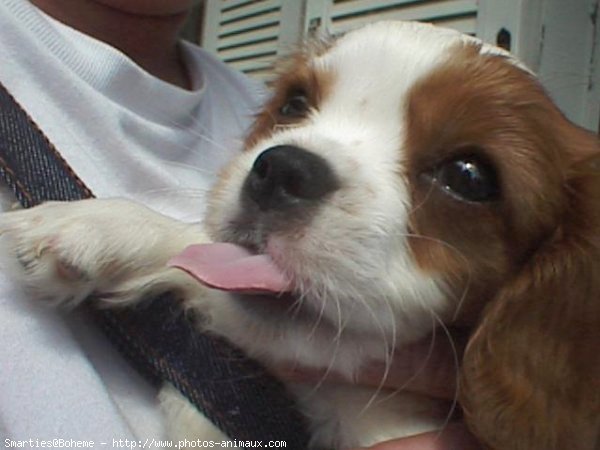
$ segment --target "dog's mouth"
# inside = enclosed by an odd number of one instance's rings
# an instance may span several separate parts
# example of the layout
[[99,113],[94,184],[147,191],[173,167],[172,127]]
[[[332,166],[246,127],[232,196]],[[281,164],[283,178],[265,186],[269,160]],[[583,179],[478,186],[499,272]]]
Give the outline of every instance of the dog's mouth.
[[262,254],[254,253],[244,247],[230,243],[196,244],[188,247],[181,253],[170,260],[167,265],[181,269],[187,272],[201,283],[211,288],[236,293],[258,295],[269,295],[280,296],[291,291],[291,281],[276,265],[268,254]]

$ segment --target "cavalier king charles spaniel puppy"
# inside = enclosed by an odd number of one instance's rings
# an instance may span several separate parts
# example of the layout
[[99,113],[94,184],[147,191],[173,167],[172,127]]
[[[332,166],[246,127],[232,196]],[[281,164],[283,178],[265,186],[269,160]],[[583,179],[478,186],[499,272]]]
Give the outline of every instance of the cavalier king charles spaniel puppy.
[[[268,367],[292,364],[351,376],[373,361],[388,362],[395,349],[431,334],[436,327],[462,323],[475,323],[461,366],[458,397],[468,426],[486,447],[495,450],[598,450],[600,423],[600,152],[596,136],[568,122],[530,71],[510,54],[457,32],[419,23],[385,22],[369,25],[331,42],[310,46],[290,59],[249,134],[244,151],[223,170],[208,199],[208,213],[203,227],[180,223],[125,200],[87,200],[68,204],[54,203],[1,216],[5,253],[14,255],[16,271],[35,296],[72,306],[93,295],[103,304],[131,304],[151,291],[178,290],[203,318],[199,326],[224,336]],[[436,399],[401,391],[392,396],[379,389],[346,385],[287,383],[309,420],[314,448],[352,448],[443,427],[447,419]],[[217,432],[174,388],[165,387],[161,395],[171,435],[177,439],[215,436]]]

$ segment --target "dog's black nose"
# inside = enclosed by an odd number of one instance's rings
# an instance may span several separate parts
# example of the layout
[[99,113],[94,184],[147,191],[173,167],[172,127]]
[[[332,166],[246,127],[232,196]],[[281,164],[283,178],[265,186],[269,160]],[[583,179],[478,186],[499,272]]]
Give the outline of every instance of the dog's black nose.
[[338,181],[333,170],[324,158],[306,150],[293,146],[280,145],[270,148],[261,153],[256,159],[244,185],[244,193],[259,206],[260,210],[284,209],[318,201],[338,188]]

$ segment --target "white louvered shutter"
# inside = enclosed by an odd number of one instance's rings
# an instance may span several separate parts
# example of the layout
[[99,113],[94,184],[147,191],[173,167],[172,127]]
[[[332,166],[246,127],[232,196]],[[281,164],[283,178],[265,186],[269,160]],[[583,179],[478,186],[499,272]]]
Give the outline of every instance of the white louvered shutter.
[[303,0],[206,0],[205,18],[202,39],[202,46],[236,69],[259,79],[269,79],[272,75],[273,65],[276,59],[292,50],[301,38]]
[[323,27],[330,35],[336,35],[370,22],[381,20],[416,20],[425,21],[457,29],[475,35],[477,27],[477,0],[206,0],[201,44],[234,68],[256,78],[267,79],[272,77],[273,65],[277,58],[292,51],[302,38]]
[[452,28],[477,36],[490,43],[507,42],[512,51],[535,71],[539,73],[542,80],[559,105],[569,116],[590,129],[596,129],[600,120],[599,58],[600,40],[595,19],[599,0],[303,0],[205,0],[205,9],[202,45],[233,67],[257,78],[266,79],[273,77],[272,69],[275,59],[293,49],[304,37],[323,32],[336,35],[370,22],[381,20],[418,20]]
[[412,20],[428,22],[451,28],[474,35],[477,27],[478,0],[423,0],[419,1],[411,0],[327,0],[324,23],[330,33],[336,35],[368,23],[384,20]]

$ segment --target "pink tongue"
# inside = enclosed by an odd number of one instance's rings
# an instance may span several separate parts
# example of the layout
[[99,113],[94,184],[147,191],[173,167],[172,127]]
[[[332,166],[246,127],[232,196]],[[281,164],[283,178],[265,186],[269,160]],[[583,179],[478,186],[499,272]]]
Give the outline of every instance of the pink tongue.
[[170,260],[167,264],[184,270],[209,287],[227,291],[279,293],[288,291],[290,287],[290,282],[276,266],[268,255],[263,254],[255,255],[244,248],[230,243],[214,243],[212,244],[201,244],[189,246],[181,253]]

